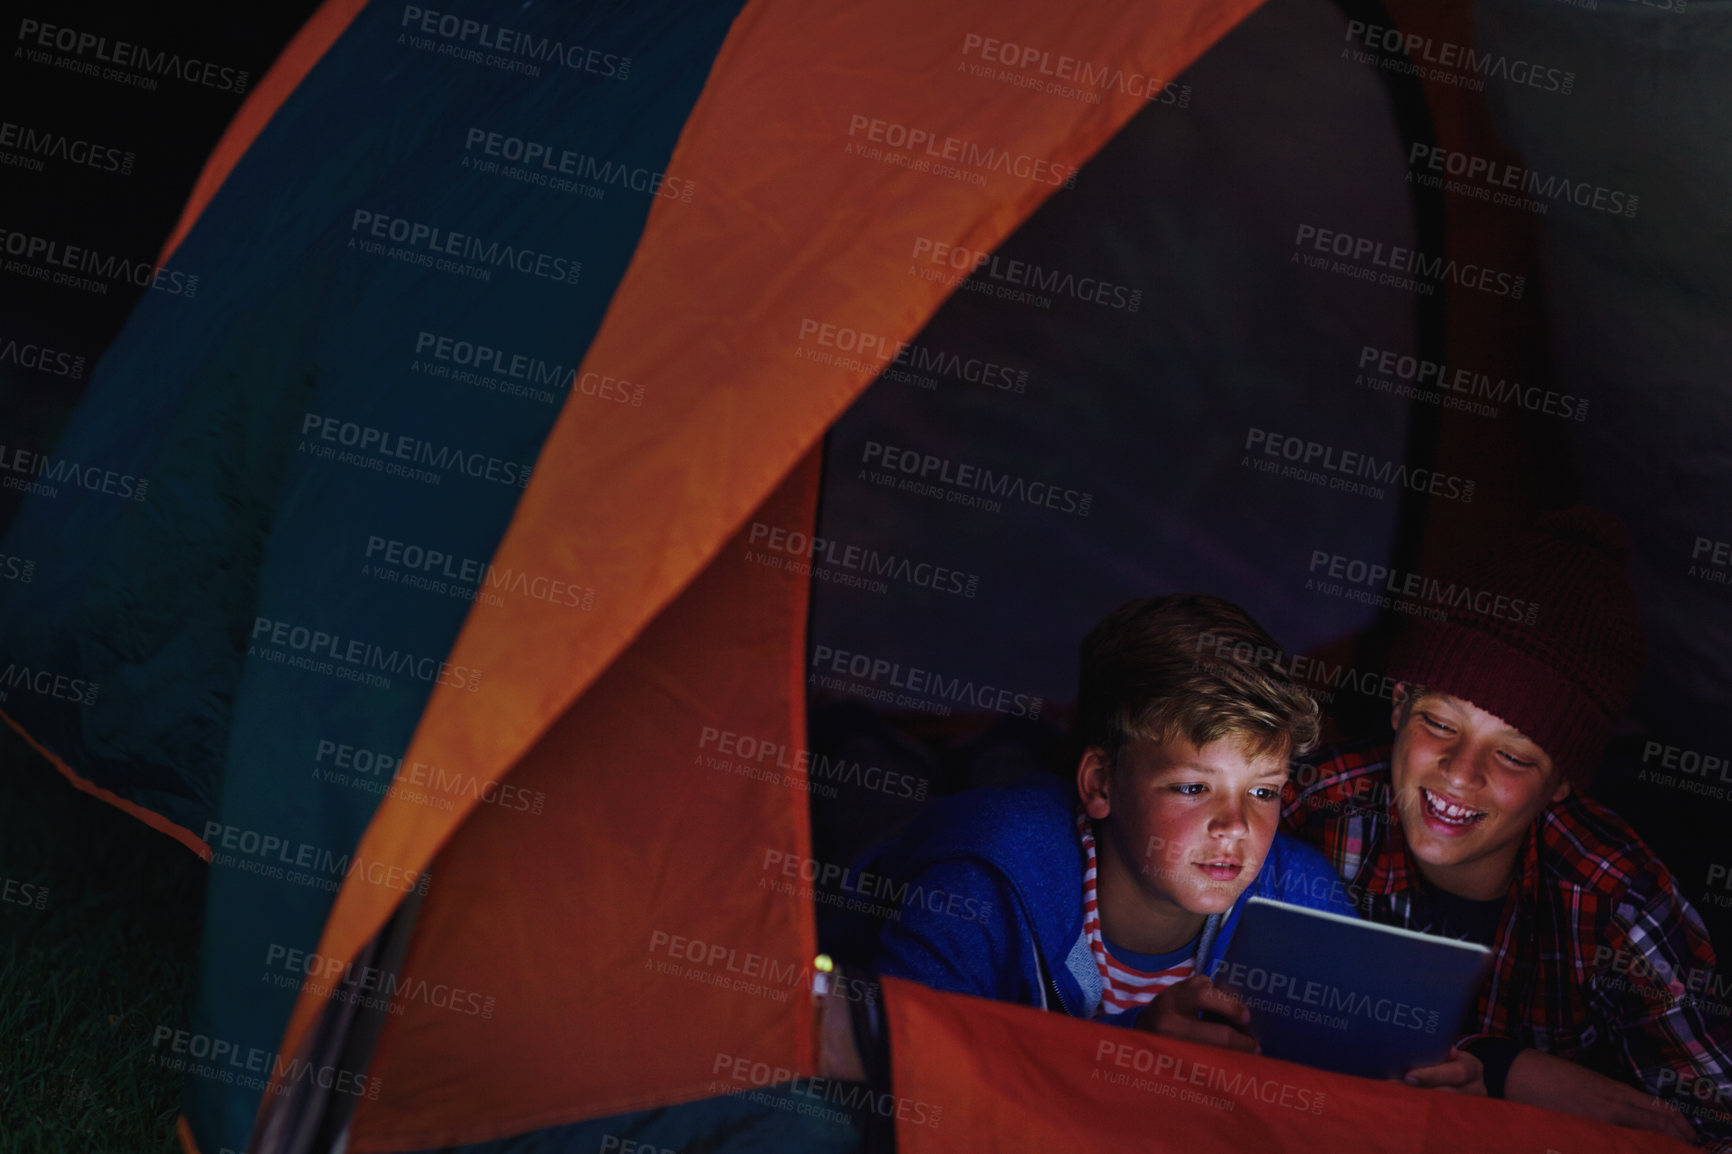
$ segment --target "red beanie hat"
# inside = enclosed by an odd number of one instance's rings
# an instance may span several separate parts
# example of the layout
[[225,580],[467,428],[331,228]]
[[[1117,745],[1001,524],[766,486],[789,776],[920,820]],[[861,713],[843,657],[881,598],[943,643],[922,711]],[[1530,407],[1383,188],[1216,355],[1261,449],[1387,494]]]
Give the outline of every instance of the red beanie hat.
[[1391,678],[1461,697],[1515,727],[1545,750],[1577,790],[1587,788],[1615,721],[1628,709],[1644,659],[1643,634],[1635,598],[1625,574],[1626,537],[1622,525],[1608,514],[1584,505],[1540,516],[1531,528],[1493,544],[1463,566],[1453,586],[1446,584],[1447,620],[1413,620],[1395,638],[1388,665]]

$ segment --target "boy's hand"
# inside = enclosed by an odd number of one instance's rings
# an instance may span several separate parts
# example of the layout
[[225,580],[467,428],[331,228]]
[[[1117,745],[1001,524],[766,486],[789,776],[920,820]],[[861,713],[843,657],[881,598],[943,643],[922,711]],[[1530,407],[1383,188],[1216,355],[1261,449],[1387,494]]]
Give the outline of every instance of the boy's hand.
[[1452,1047],[1444,1062],[1410,1070],[1403,1080],[1409,1085],[1424,1088],[1437,1088],[1470,1095],[1485,1096],[1487,1092],[1483,1078],[1483,1065],[1476,1056]]
[[[1196,974],[1163,990],[1135,1019],[1136,1027],[1152,1033],[1244,1052],[1257,1052],[1261,1049],[1246,1030],[1251,1017],[1249,1009],[1230,994],[1216,987],[1206,976]],[[1212,1013],[1228,1019],[1226,1024],[1198,1020],[1201,1013]]]
[[1506,1099],[1640,1130],[1656,1131],[1689,1142],[1694,1140],[1694,1130],[1677,1110],[1645,1092],[1567,1060],[1527,1048],[1513,1061],[1505,1085]]

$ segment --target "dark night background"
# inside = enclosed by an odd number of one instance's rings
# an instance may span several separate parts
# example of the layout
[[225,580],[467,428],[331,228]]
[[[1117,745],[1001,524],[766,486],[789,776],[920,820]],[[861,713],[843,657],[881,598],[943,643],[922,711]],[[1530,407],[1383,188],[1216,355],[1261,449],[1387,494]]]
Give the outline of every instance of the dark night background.
[[[1043,698],[1039,719],[866,705],[858,691],[811,690],[813,748],[909,769],[942,793],[1063,764],[1077,643],[1094,622],[1127,597],[1191,588],[1241,602],[1290,650],[1375,671],[1396,616],[1305,587],[1316,551],[1435,573],[1487,532],[1578,500],[1604,505],[1627,523],[1651,656],[1638,701],[1601,769],[1596,794],[1630,820],[1673,870],[1723,949],[1732,941],[1732,911],[1711,900],[1729,804],[1640,779],[1645,742],[1732,755],[1732,590],[1688,574],[1696,539],[1732,540],[1728,339],[1732,73],[1723,67],[1727,36],[1703,14],[1605,1],[1593,12],[1538,0],[1473,8],[1477,42],[1516,55],[1568,61],[1583,81],[1568,99],[1494,84],[1430,107],[1415,84],[1339,58],[1344,22],[1368,9],[1313,0],[1273,0],[1181,77],[1195,92],[1188,108],[1151,105],[1006,243],[1003,254],[1143,289],[1136,314],[1059,298],[1048,311],[957,292],[916,342],[1029,370],[1023,394],[942,378],[932,390],[880,379],[828,434],[820,528],[828,536],[980,575],[974,599],[897,587],[881,594],[815,582],[810,642]],[[11,731],[2,734],[0,876],[47,888],[47,908],[0,907],[0,1117],[23,1120],[20,1141],[51,1133],[124,1149],[169,1149],[179,1079],[148,1067],[145,1024],[190,1012],[204,867],[180,846],[69,787]],[[20,18],[88,30],[247,70],[250,90],[316,5],[272,2],[214,11],[64,3],[18,14],[0,92],[4,121],[134,153],[130,175],[44,159],[42,171],[0,164],[5,229],[142,260],[153,259],[241,96],[163,76],[152,93],[29,62],[16,52]],[[0,341],[41,344],[86,358],[81,381],[0,362],[0,445],[48,452],[142,288],[95,294],[0,274]],[[1407,180],[1409,148],[1447,132],[1476,134],[1506,160],[1641,194],[1634,220],[1555,203],[1541,216],[1429,195]],[[1306,222],[1421,248],[1442,243],[1529,278],[1522,301],[1412,295],[1292,264],[1294,229]],[[1364,346],[1432,354],[1592,400],[1583,423],[1507,407],[1494,419],[1442,412],[1354,384]],[[1394,492],[1379,501],[1271,478],[1240,465],[1248,428],[1279,431],[1477,478],[1472,506]],[[1011,503],[994,514],[877,487],[859,477],[868,440],[1091,492],[1089,517]],[[812,803],[818,857],[844,861],[913,811],[911,803],[846,787]],[[1328,705],[1339,734],[1383,724],[1381,700],[1340,691]],[[18,498],[0,489],[0,527]]]

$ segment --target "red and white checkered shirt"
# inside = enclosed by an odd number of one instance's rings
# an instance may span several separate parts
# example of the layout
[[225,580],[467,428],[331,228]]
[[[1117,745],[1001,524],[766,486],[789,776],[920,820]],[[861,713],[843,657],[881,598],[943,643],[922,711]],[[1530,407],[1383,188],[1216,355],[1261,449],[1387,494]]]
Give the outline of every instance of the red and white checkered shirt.
[[[1573,794],[1545,809],[1526,835],[1493,946],[1494,965],[1473,1009],[1469,1037],[1500,1036],[1576,1062],[1662,1097],[1687,1115],[1710,1150],[1732,1154],[1732,985],[1720,976],[1704,924],[1667,868],[1622,818],[1591,799]],[[1418,929],[1429,923],[1431,892],[1409,854],[1390,787],[1391,746],[1386,736],[1327,747],[1307,757],[1284,791],[1282,819],[1288,830],[1324,852],[1344,880],[1347,895],[1367,920]]]

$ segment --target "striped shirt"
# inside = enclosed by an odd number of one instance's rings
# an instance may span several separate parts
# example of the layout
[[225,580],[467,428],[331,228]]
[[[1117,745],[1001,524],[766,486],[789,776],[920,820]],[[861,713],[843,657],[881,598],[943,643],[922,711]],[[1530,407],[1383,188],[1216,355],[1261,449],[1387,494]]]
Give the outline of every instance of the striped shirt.
[[[1644,1090],[1678,1107],[1695,1126],[1702,1142],[1718,1154],[1732,1154],[1732,992],[1718,972],[1705,927],[1667,868],[1620,817],[1592,800],[1574,793],[1544,810],[1526,834],[1492,943],[1494,964],[1466,1024],[1467,1038],[1501,1037],[1565,1058]],[[1416,928],[1431,924],[1439,914],[1436,898],[1409,854],[1390,787],[1391,745],[1386,737],[1326,747],[1302,761],[1284,793],[1282,819],[1290,831],[1323,851],[1344,879],[1347,896],[1370,921]]]
[[1078,809],[1077,828],[1085,856],[1083,891],[1084,928],[1091,951],[1102,978],[1102,1000],[1093,1013],[1096,1018],[1149,1004],[1164,989],[1189,977],[1195,969],[1195,939],[1172,953],[1161,955],[1137,954],[1107,943],[1101,930],[1096,881],[1097,875],[1096,850],[1091,823],[1086,813]]

